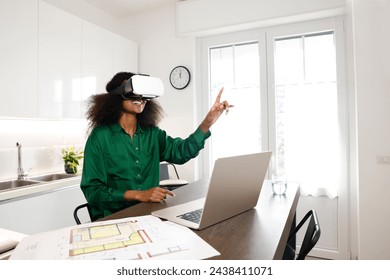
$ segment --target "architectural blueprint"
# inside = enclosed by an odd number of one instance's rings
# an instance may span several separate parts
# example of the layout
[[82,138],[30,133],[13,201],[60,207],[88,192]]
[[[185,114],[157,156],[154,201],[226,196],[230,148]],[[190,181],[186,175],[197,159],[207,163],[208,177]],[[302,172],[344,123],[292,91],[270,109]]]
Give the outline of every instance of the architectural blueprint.
[[128,260],[163,259],[202,259],[211,257],[219,254],[218,252],[189,229],[169,222],[162,222],[160,219],[153,216],[147,215],[122,219],[91,223],[76,226],[29,236],[23,239],[16,248],[12,254],[10,259],[60,259],[64,260],[101,259],[124,259]]

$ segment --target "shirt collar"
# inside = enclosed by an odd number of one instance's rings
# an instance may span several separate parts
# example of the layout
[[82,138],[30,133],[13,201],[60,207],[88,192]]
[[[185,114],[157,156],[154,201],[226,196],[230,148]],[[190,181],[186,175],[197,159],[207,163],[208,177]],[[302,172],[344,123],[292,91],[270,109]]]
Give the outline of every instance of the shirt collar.
[[[121,127],[119,123],[117,123],[109,125],[109,127],[113,135],[116,135],[121,132],[125,132],[125,130]],[[134,133],[142,133],[143,131],[141,126],[137,123],[137,124],[136,132]]]

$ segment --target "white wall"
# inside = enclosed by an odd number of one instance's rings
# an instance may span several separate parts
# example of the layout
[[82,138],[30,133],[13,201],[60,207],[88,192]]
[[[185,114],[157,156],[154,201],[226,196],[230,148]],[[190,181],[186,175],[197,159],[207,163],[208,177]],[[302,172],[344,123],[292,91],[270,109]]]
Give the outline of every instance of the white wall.
[[[195,130],[198,124],[194,120],[194,99],[197,93],[194,82],[194,39],[190,38],[177,38],[175,32],[175,6],[171,5],[166,7],[158,9],[127,18],[124,22],[124,29],[128,31],[127,37],[137,42],[139,49],[139,72],[149,74],[161,78],[164,84],[165,92],[163,96],[158,99],[166,114],[160,126],[162,129],[166,130],[168,134],[174,137],[186,137]],[[178,65],[183,65],[189,68],[192,76],[192,80],[187,88],[183,90],[176,90],[169,84],[169,75],[172,69]],[[190,181],[195,180],[195,161],[193,160],[184,165],[178,167],[181,178]]]
[[61,156],[61,149],[65,147],[73,146],[77,149],[83,148],[86,138],[87,125],[85,121],[79,120],[58,120],[2,118],[0,116],[0,180],[17,179],[18,158],[16,142],[19,142],[22,146],[22,165],[25,171],[29,171],[29,175],[35,175],[49,173],[64,172],[63,162]]
[[315,19],[341,13],[344,11],[344,0],[296,0],[292,1],[280,0],[242,0],[238,1],[234,0],[215,0],[211,1],[205,0],[178,1],[176,18],[177,20],[177,32],[178,36],[203,36],[216,33],[229,32],[246,29],[250,29],[272,25],[288,23],[305,20]]
[[357,240],[358,259],[390,259],[390,240],[389,236],[390,228],[389,218],[390,208],[389,200],[390,194],[389,184],[390,180],[390,165],[377,163],[376,155],[390,155],[390,112],[389,108],[390,100],[389,88],[390,72],[390,39],[388,35],[390,31],[390,2],[382,0],[353,0],[348,2],[351,16],[353,37],[351,43],[354,53],[353,61],[354,69],[353,75],[355,83],[352,88],[356,97],[357,118],[358,184],[358,191],[353,198],[357,200],[355,211],[357,211],[355,227],[358,231]]

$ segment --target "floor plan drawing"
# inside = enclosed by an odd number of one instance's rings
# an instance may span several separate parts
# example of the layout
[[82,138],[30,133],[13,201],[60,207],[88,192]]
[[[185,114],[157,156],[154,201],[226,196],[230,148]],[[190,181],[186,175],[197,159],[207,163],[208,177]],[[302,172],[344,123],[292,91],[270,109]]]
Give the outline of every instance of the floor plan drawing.
[[140,229],[137,220],[133,220],[126,222],[109,224],[107,225],[94,226],[83,228],[76,228],[70,231],[70,245],[69,256],[73,256],[101,251],[109,250],[147,243],[152,243],[152,241],[144,229]]
[[52,260],[150,260],[199,259],[207,258],[220,254],[216,250],[188,228],[168,222],[164,222],[158,218],[150,215],[89,223],[41,233],[23,238],[9,259]]

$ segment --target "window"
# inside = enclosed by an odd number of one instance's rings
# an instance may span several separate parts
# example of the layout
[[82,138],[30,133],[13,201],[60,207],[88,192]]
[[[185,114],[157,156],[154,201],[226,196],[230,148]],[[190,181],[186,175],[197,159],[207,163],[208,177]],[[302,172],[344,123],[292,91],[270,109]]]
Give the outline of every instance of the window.
[[224,87],[223,100],[227,100],[235,107],[230,110],[228,117],[220,118],[218,125],[213,127],[213,136],[211,139],[211,160],[212,164],[218,157],[231,156],[241,154],[245,154],[261,150],[261,128],[260,89],[259,51],[257,42],[228,45],[210,48],[209,53],[210,79],[210,102],[214,101],[221,87]]
[[215,160],[220,157],[249,153],[265,150],[273,150],[272,168],[286,173],[288,180],[301,182],[301,194],[317,196],[323,195],[333,198],[339,195],[339,187],[346,182],[346,107],[343,94],[341,69],[337,62],[335,28],[329,28],[329,24],[320,24],[296,29],[250,32],[248,36],[233,38],[236,34],[221,36],[217,38],[203,40],[203,54],[207,59],[207,103],[200,104],[204,108],[209,108],[220,88],[224,86],[223,98],[234,105],[227,117],[221,117],[217,125],[212,127],[213,136],[206,152],[207,156],[204,161],[205,168],[202,176],[209,176]]
[[339,178],[340,162],[339,157],[340,153],[338,117],[338,99],[336,68],[336,60],[334,38],[334,31],[330,31],[289,37],[274,38],[274,69],[275,79],[274,83],[275,107],[274,111],[275,117],[275,164],[274,168],[287,175],[288,180],[300,182],[302,195],[326,195],[331,198],[336,197]]

